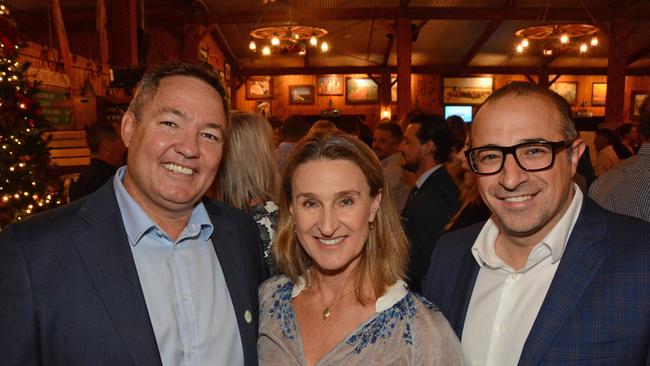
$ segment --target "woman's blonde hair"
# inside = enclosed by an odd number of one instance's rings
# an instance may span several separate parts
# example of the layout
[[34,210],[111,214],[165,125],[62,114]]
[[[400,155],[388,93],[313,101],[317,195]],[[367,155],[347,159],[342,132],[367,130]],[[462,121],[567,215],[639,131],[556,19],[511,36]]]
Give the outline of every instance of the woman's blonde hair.
[[373,199],[381,192],[382,198],[374,221],[371,225],[368,239],[361,255],[361,260],[354,276],[355,292],[357,299],[363,303],[366,297],[363,292],[364,283],[369,277],[376,298],[383,294],[387,285],[391,285],[396,281],[405,278],[408,255],[408,243],[381,167],[378,160],[370,148],[357,139],[340,131],[329,131],[321,133],[308,135],[298,142],[288,159],[285,172],[282,179],[279,201],[280,209],[275,256],[278,272],[288,276],[295,282],[302,276],[309,281],[308,270],[311,264],[311,259],[299,243],[290,210],[293,197],[292,182],[296,169],[304,163],[317,160],[347,160],[357,165],[363,173],[370,189],[370,195]]
[[224,153],[215,183],[216,198],[231,206],[250,212],[251,204],[275,200],[278,179],[275,161],[272,135],[273,131],[269,122],[262,115],[240,111],[232,111],[229,116],[230,121],[224,148]]

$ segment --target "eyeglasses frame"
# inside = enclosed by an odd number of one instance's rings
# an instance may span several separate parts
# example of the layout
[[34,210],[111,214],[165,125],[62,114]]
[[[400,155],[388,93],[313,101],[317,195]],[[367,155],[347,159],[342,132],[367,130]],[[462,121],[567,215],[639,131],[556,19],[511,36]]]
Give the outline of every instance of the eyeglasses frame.
[[[491,175],[496,174],[502,171],[507,157],[507,155],[512,155],[518,166],[523,170],[527,172],[534,172],[546,170],[550,168],[554,165],[555,155],[563,148],[569,148],[577,138],[569,139],[557,141],[549,141],[543,140],[533,141],[529,141],[505,147],[501,146],[483,146],[466,150],[464,153],[471,169],[475,174],[484,175]],[[549,165],[543,168],[529,169],[522,166],[517,157],[516,151],[519,147],[532,144],[541,144],[550,146],[552,151],[551,161]],[[489,149],[499,150],[504,154],[499,169],[494,172],[488,173],[481,173],[477,171],[471,155],[475,151]]]

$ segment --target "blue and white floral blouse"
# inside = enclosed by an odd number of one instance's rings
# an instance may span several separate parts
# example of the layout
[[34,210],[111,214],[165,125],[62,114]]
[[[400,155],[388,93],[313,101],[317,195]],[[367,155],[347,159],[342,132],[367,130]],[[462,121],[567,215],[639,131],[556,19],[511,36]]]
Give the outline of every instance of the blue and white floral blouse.
[[[403,281],[398,281],[387,289],[384,295],[376,301],[374,316],[364,322],[320,360],[318,366],[359,365],[463,365],[463,357],[459,342],[447,321],[434,305],[418,295],[409,291]],[[304,288],[304,280],[295,285],[287,276],[275,276],[262,284],[259,289],[260,303],[260,326],[258,342],[258,350],[260,365],[305,365],[302,341],[291,302]]]

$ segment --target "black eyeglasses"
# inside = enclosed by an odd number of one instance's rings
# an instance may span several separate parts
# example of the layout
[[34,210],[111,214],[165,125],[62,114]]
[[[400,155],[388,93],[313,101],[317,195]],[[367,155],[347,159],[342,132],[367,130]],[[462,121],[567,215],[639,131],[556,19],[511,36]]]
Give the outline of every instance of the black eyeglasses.
[[555,142],[542,140],[522,143],[507,147],[495,146],[485,146],[476,148],[468,149],[465,153],[472,171],[477,174],[486,175],[498,173],[502,170],[507,155],[511,154],[521,169],[530,172],[545,170],[553,166],[556,153],[562,149],[570,147],[576,139],[570,139]]

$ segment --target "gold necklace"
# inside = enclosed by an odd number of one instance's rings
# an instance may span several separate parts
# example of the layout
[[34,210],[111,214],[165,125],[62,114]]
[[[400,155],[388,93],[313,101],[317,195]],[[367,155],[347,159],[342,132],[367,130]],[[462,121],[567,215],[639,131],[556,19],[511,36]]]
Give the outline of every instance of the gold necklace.
[[322,314],[322,317],[323,321],[327,320],[331,314],[331,308],[332,308],[338,304],[344,298],[348,295],[354,291],[354,289],[352,289],[340,296],[340,297],[337,301],[330,305],[329,306],[325,304],[325,303],[322,299],[322,292],[318,295],[318,300],[324,307]]

